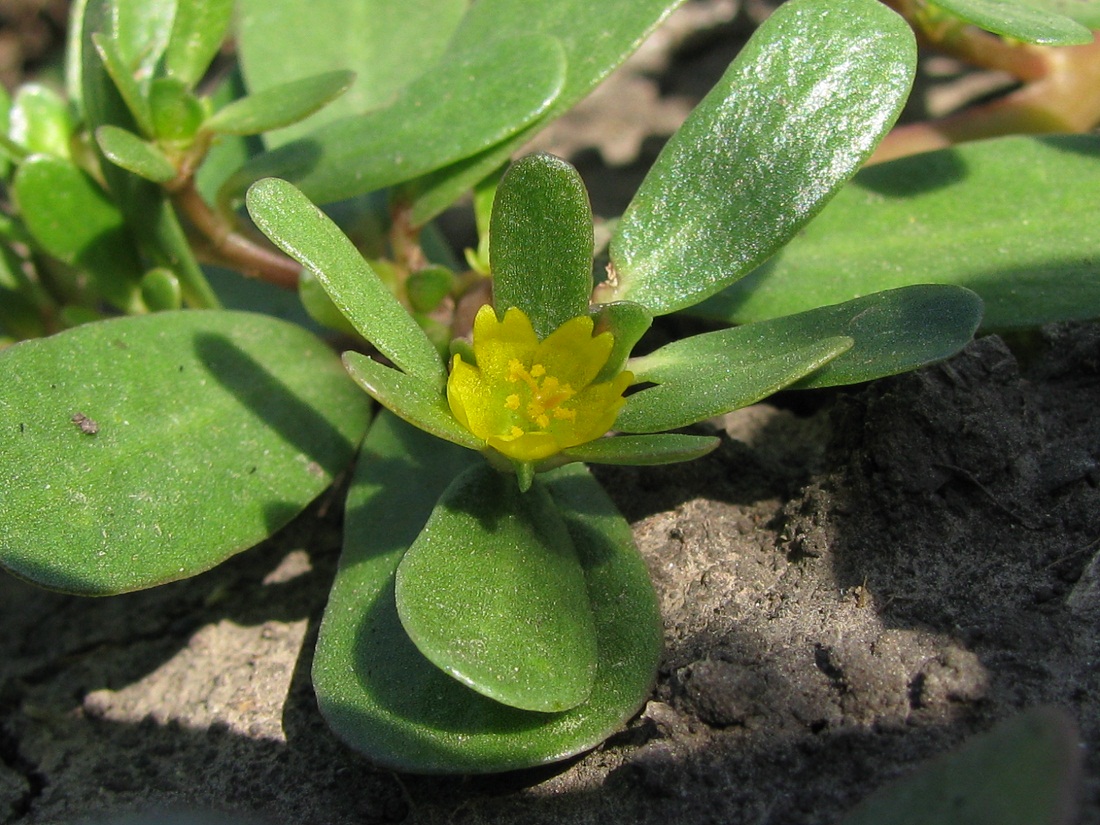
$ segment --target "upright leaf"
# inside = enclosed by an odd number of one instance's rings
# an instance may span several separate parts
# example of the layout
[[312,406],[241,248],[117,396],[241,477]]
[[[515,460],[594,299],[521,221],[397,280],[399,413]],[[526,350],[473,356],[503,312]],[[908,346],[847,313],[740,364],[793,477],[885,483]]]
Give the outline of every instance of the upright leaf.
[[722,78],[665,147],[617,227],[609,250],[618,281],[610,283],[605,299],[627,299],[640,303],[657,315],[688,307],[748,273],[790,239],[857,169],[896,118],[909,90],[915,65],[915,47],[911,31],[899,16],[875,0],[794,0],[781,6],[757,31]]
[[768,264],[697,308],[698,313],[738,324],[843,302],[872,292],[921,283],[957,284],[973,290],[984,300],[984,329],[1023,328],[1054,321],[1100,317],[1100,279],[1097,275],[1100,223],[1090,219],[1100,187],[1100,139],[1095,136],[1054,136],[1037,138],[1012,137],[972,143],[879,165],[862,171],[812,223]]
[[369,406],[325,344],[300,328],[265,316],[231,312],[184,311],[103,321],[11,347],[0,354],[0,467],[5,486],[0,501],[0,563],[16,575],[51,588],[85,594],[106,594],[134,590],[193,575],[256,543],[290,520],[347,466],[366,427]]
[[251,94],[328,71],[352,70],[359,80],[348,94],[307,122],[266,137],[269,148],[278,146],[331,122],[383,106],[438,59],[469,4],[469,0],[327,0],[322,4],[311,0],[239,0],[237,30],[241,64]]
[[249,192],[248,207],[254,221],[281,249],[311,271],[332,299],[334,303],[361,335],[401,369],[428,384],[441,387],[446,379],[445,369],[438,353],[422,330],[374,272],[360,253],[338,227],[291,184],[276,178],[258,182]]
[[593,224],[587,192],[576,170],[566,162],[549,155],[538,154],[525,157],[511,166],[499,184],[492,212],[490,235],[490,261],[493,277],[493,299],[499,315],[511,307],[518,307],[530,318],[538,337],[544,338],[563,323],[586,313],[592,288]]
[[164,55],[164,66],[168,75],[181,81],[189,88],[194,88],[202,78],[221,46],[231,22],[234,5],[233,0],[187,0],[178,4],[169,40]]

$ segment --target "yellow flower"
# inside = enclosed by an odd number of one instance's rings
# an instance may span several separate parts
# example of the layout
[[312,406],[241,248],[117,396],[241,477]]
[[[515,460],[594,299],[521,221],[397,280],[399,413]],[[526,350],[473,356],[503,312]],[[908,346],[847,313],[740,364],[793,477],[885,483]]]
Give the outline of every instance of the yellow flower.
[[526,313],[517,308],[509,308],[501,322],[489,304],[479,310],[473,327],[473,350],[476,365],[466,363],[459,354],[454,355],[447,387],[448,404],[458,421],[492,448],[511,459],[524,462],[536,461],[603,436],[611,427],[624,401],[623,393],[634,377],[625,370],[609,382],[592,383],[607,361],[614,343],[610,332],[592,336],[593,322],[587,315],[569,320],[540,342]]

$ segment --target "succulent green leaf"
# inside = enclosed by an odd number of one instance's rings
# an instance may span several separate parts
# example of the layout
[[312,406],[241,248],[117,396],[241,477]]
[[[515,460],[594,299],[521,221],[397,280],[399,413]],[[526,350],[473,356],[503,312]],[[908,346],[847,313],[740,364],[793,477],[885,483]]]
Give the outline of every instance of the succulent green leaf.
[[[110,0],[111,34],[118,48],[119,54],[128,70],[144,87],[154,76],[157,66],[165,52],[172,34],[177,7],[177,0]],[[183,0],[184,4],[194,0]]]
[[1069,18],[1092,30],[1100,29],[1100,0],[1028,0],[1029,5],[1042,10]]
[[[84,73],[93,77],[85,77],[85,94],[89,83],[96,83],[100,67],[107,73],[127,111],[142,134],[152,138],[155,134],[148,101],[142,85],[137,81],[119,52],[116,42],[106,33],[96,31],[90,34],[90,42],[95,54],[99,57],[100,65],[95,65],[88,49],[84,51]],[[101,89],[99,94],[94,95],[91,101],[93,107],[109,93],[106,89]],[[93,8],[90,16],[94,15],[96,8],[103,6],[103,0],[86,0]],[[110,122],[122,125],[126,122],[119,118],[116,114]],[[94,71],[89,72],[89,66],[94,66]]]
[[203,124],[205,128],[218,133],[241,135],[259,134],[301,121],[340,96],[350,87],[355,76],[349,71],[333,71],[282,84],[241,98],[220,109]]
[[565,711],[582,703],[592,692],[597,664],[596,636],[583,571],[567,530],[548,491],[536,480],[527,492],[520,492],[514,480],[483,463],[458,476],[442,495],[423,529],[399,563],[395,581],[395,598],[400,621],[414,644],[431,662],[473,690],[512,707],[545,712]]
[[186,0],[179,3],[175,13],[170,37],[163,58],[164,68],[168,75],[181,81],[189,88],[194,88],[203,77],[220,48],[229,28],[232,19],[234,4],[233,0]]
[[[585,0],[560,0],[532,3],[527,0],[477,0],[464,18],[451,43],[450,52],[477,51],[496,40],[528,34],[539,34],[557,39],[564,48],[568,72],[560,92],[546,112],[507,140],[463,161],[448,166],[418,182],[412,215],[415,223],[425,224],[501,166],[542,127],[572,107],[633,52],[682,0],[634,0],[616,5],[612,14],[606,5]],[[515,72],[531,58],[516,54],[516,63],[504,71]]]
[[313,75],[336,70],[351,70],[359,80],[343,97],[304,123],[265,137],[270,148],[302,136],[327,123],[388,105],[398,92],[438,60],[467,7],[470,0],[327,0],[323,4],[308,0],[239,0],[237,26],[239,57],[251,94]]
[[759,401],[822,367],[852,347],[853,339],[844,336],[824,337],[809,341],[795,339],[787,341],[769,329],[760,330],[744,327],[725,332],[737,333],[719,341],[722,346],[715,347],[715,340],[704,334],[681,340],[628,364],[639,382],[651,382],[657,384],[628,396],[615,424],[615,429],[630,433],[647,433],[687,426]]
[[982,318],[982,301],[973,291],[951,285],[916,285],[872,294],[838,304],[825,306],[788,316],[697,336],[680,352],[681,342],[675,342],[653,354],[657,359],[641,358],[638,363],[659,363],[661,358],[685,359],[690,356],[702,361],[721,361],[726,351],[735,351],[754,337],[762,352],[774,345],[783,348],[803,345],[829,336],[848,336],[856,342],[850,350],[795,384],[794,388],[824,387],[863,382],[914,369],[952,356],[970,341]]
[[659,465],[693,460],[709,453],[719,445],[719,439],[714,437],[679,434],[655,434],[657,435],[616,436],[604,438],[562,451],[568,459],[592,463],[634,465]]
[[182,308],[182,292],[178,279],[170,269],[158,267],[147,271],[143,276],[140,283],[142,299],[146,307],[151,311],[157,311],[176,310]]
[[170,143],[187,144],[194,138],[206,115],[204,107],[183,81],[172,77],[161,77],[154,79],[150,85],[148,98],[151,120],[155,136],[159,139]]
[[30,154],[41,153],[67,159],[71,157],[70,140],[73,130],[72,117],[65,101],[54,91],[47,86],[31,83],[19,87],[8,114],[9,123],[8,134],[12,142]]
[[141,311],[138,283],[143,271],[122,214],[98,184],[86,173],[68,160],[49,155],[33,155],[20,165],[11,186],[26,228],[44,251],[61,261],[92,274],[97,292],[119,309],[126,312]]
[[1030,2],[1020,2],[1012,0],[936,0],[935,5],[963,20],[995,34],[1029,43],[1055,46],[1076,45],[1092,42],[1093,34],[1088,28],[1070,17]]
[[1073,722],[1060,710],[1042,707],[1028,710],[965,743],[958,751],[945,755],[921,767],[912,775],[879,789],[842,820],[841,825],[1061,825],[1075,821],[1076,798],[1080,792],[1082,750]]
[[454,286],[455,276],[451,269],[441,266],[432,266],[414,272],[406,279],[405,286],[406,293],[410,306],[415,312],[428,313],[436,309],[451,292]]
[[632,350],[652,324],[652,315],[641,305],[625,301],[595,306],[590,312],[595,321],[594,333],[610,332],[614,339],[614,346],[606,364],[594,380],[597,382],[608,381],[623,370]]
[[106,124],[96,130],[96,140],[105,157],[116,165],[150,181],[162,184],[172,180],[176,177],[177,171],[173,164],[158,146],[142,139],[130,131]]
[[486,44],[482,48],[451,57],[412,82],[389,106],[332,122],[273,151],[257,156],[227,181],[221,199],[232,200],[253,181],[266,176],[277,176],[294,182],[316,202],[328,203],[384,188],[470,156],[510,136],[541,115],[557,95],[565,78],[565,63],[560,45],[550,37],[528,35]]
[[666,145],[618,225],[609,249],[616,277],[601,298],[633,300],[658,315],[691,306],[748,273],[790,239],[855,172],[895,120],[909,91],[916,62],[913,33],[899,16],[876,0],[794,0],[784,4],[759,28],[725,74]]
[[484,442],[460,425],[451,412],[444,394],[436,385],[385,366],[360,353],[346,352],[342,358],[350,376],[377,401],[402,419],[438,437],[470,449],[479,450],[485,447]]
[[509,168],[500,182],[492,211],[490,234],[490,264],[493,276],[493,301],[499,316],[510,307],[518,307],[529,317],[537,335],[544,338],[565,322],[586,313],[592,288],[593,224],[587,191],[577,172],[569,163],[547,154],[533,154],[520,159]]
[[333,302],[360,334],[406,373],[433,386],[442,387],[446,379],[445,369],[437,350],[393,294],[385,286],[346,235],[303,194],[287,181],[268,179],[255,184],[248,192],[248,209],[257,226],[282,250],[312,272],[328,293]]
[[286,322],[247,313],[184,311],[115,319],[86,325],[46,338],[17,344],[0,353],[0,462],[6,490],[0,500],[0,563],[16,575],[50,588],[85,594],[107,594],[135,590],[193,575],[256,543],[290,520],[347,466],[366,427],[369,406],[323,341]]
[[661,646],[661,622],[648,572],[633,545],[630,528],[584,468],[576,463],[539,477],[557,504],[583,568],[596,630],[598,658],[594,687],[587,701],[565,712],[545,713],[509,707],[475,692],[435,667],[416,649],[400,624],[393,593],[396,567],[426,523],[440,495],[459,473],[483,460],[475,453],[439,441],[383,412],[368,435],[348,499],[344,551],[323,620],[313,666],[313,683],[321,712],[338,735],[377,764],[421,773],[479,773],[517,769],[559,760],[591,748],[622,726],[644,701],[652,687]]
[[839,303],[873,292],[919,283],[959,284],[976,292],[985,304],[984,329],[1026,328],[1054,321],[1100,317],[1100,278],[1096,278],[1100,223],[1080,218],[1092,212],[1100,185],[1100,139],[1095,136],[1052,136],[1037,138],[1012,137],[972,143],[878,165],[862,171],[817,218],[772,261],[693,311],[737,324]]

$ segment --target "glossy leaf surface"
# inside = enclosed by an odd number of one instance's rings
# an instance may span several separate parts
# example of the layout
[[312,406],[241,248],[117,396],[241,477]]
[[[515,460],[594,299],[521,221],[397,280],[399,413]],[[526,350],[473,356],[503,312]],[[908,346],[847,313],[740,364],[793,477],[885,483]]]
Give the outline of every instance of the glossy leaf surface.
[[714,88],[664,148],[622,218],[611,241],[610,254],[618,279],[601,299],[632,299],[657,315],[688,307],[748,273],[792,237],[858,168],[896,118],[910,88],[915,64],[915,47],[911,31],[899,16],[875,0],[794,0],[781,6],[758,30]]
[[615,429],[630,433],[651,433],[690,425],[749,405],[769,396],[827,364],[852,346],[852,339],[847,337],[824,337],[808,341],[784,341],[778,336],[753,337],[751,330],[738,338],[739,346],[726,344],[718,358],[702,356],[711,343],[702,335],[678,341],[672,354],[667,353],[668,345],[647,358],[628,363],[640,382],[653,382],[657,385],[629,395],[615,423]]
[[83,326],[51,337],[18,344],[0,353],[0,383],[5,389],[0,412],[0,453],[6,492],[0,499],[0,563],[14,574],[47,587],[84,594],[110,594],[144,588],[196,574],[259,542],[292,518],[349,464],[367,422],[369,404],[322,341],[288,323],[246,313],[187,311],[116,319]]
[[598,659],[594,688],[587,702],[565,712],[544,713],[509,707],[472,691],[431,664],[415,647],[401,626],[394,601],[394,575],[401,558],[426,523],[440,495],[458,473],[482,461],[475,453],[442,443],[383,412],[369,434],[348,500],[345,547],[322,625],[313,667],[313,683],[322,713],[339,736],[379,764],[402,770],[427,773],[476,773],[508,770],[554,761],[589,749],[616,730],[641,705],[651,688],[660,651],[661,623],[647,569],[633,546],[630,529],[589,474],[577,464],[540,477],[558,506],[581,560],[596,628]]
[[1065,825],[1076,820],[1074,812],[1081,770],[1081,748],[1073,722],[1063,712],[1049,708],[1033,708],[964,743],[958,751],[945,755],[919,768],[914,774],[879,789],[841,821],[841,825],[1050,825]]
[[221,46],[232,18],[234,6],[233,0],[184,0],[178,3],[169,40],[165,50],[163,63],[168,74],[184,83],[188,88],[192,88],[202,79]]
[[338,70],[351,70],[358,79],[348,94],[307,122],[266,137],[268,147],[275,147],[330,122],[381,107],[391,102],[397,93],[439,59],[468,5],[468,0],[327,0],[323,4],[310,0],[239,0],[237,27],[240,59],[250,94],[321,73]]
[[1093,136],[1010,138],[972,143],[875,166],[864,171],[775,259],[694,311],[738,324],[846,301],[871,292],[919,283],[946,283],[964,286],[980,295],[985,305],[984,329],[1002,329],[1034,326],[1057,320],[1100,317],[1100,284],[1096,264],[1100,241],[1100,222],[1080,219],[1092,211],[1100,184],[1100,138]]
[[532,35],[497,41],[437,64],[403,91],[390,106],[333,122],[251,161],[227,182],[223,197],[229,199],[254,180],[274,175],[292,181],[318,203],[329,203],[385,188],[470,156],[509,137],[543,113],[561,89],[566,69],[560,44],[550,38]]
[[526,492],[521,492],[514,480],[483,463],[458,476],[440,498],[424,528],[400,561],[395,580],[395,599],[401,623],[417,648],[435,665],[475,691],[512,707],[545,712],[565,711],[587,700],[594,683],[597,661],[595,629],[582,568],[566,528],[548,492],[537,479]]
[[936,0],[935,5],[968,22],[993,33],[1025,42],[1053,46],[1077,45],[1092,42],[1092,34],[1089,29],[1069,17],[1040,7],[1036,4],[1006,0]]
[[204,128],[220,133],[242,135],[259,134],[300,121],[319,110],[346,91],[354,79],[353,73],[345,71],[334,71],[293,81],[238,99],[219,110],[204,123]]
[[[535,132],[573,106],[634,51],[648,35],[683,0],[636,0],[616,5],[612,14],[606,5],[584,0],[560,0],[532,3],[527,0],[478,0],[464,18],[450,46],[450,52],[477,51],[496,40],[534,33],[552,37],[562,45],[568,70],[562,88],[550,107],[539,118],[507,140],[469,159],[442,169],[417,183],[412,219],[419,224],[426,223],[508,161],[513,153],[534,136]],[[516,64],[504,71],[515,72],[526,66],[531,58],[516,54]]]
[[155,183],[166,183],[176,177],[177,170],[168,158],[156,145],[143,140],[132,132],[113,126],[105,125],[96,130],[96,139],[101,151],[108,160],[118,166]]
[[347,236],[304,195],[285,180],[267,179],[251,187],[248,196],[249,213],[259,228],[286,253],[311,271],[339,309],[366,340],[407,373],[428,383],[441,387],[445,381],[445,370],[438,352],[398,300],[385,286]]
[[48,155],[34,155],[19,166],[12,187],[23,219],[29,231],[44,250],[61,261],[90,273],[95,281],[95,289],[119,309],[133,312],[141,309],[138,288],[141,269],[132,238],[119,211],[99,185],[88,175],[68,160]]
[[521,309],[530,319],[537,335],[544,338],[568,320],[586,314],[592,289],[593,225],[587,191],[576,170],[568,163],[550,155],[534,154],[520,159],[511,166],[500,182],[493,206],[490,233],[490,263],[493,275],[493,301],[499,317],[512,306]]

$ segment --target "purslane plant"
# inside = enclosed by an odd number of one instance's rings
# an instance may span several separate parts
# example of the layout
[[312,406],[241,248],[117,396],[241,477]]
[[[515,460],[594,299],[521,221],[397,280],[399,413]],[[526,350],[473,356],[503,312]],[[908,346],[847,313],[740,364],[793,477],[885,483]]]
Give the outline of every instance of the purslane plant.
[[[153,48],[141,40],[129,4],[89,0],[77,34],[80,71],[73,84],[102,156],[89,172],[73,158],[15,152],[14,188],[31,241],[67,278],[73,270],[106,273],[90,293],[43,297],[44,318],[74,317],[105,300],[126,311],[217,302],[183,237],[180,214],[214,259],[296,282],[310,311],[364,341],[338,360],[317,336],[269,316],[220,310],[190,310],[102,320],[10,348],[1,358],[0,446],[7,486],[0,502],[0,562],[15,574],[57,589],[90,594],[121,592],[193,575],[271,534],[347,467],[365,431],[347,500],[344,550],[320,634],[313,673],[319,705],[336,733],[380,763],[414,771],[491,772],[559,759],[597,744],[636,710],[651,688],[660,652],[660,622],[653,590],[629,529],[583,464],[651,464],[694,459],[718,445],[714,436],[673,432],[790,388],[834,386],[889,375],[949,356],[969,341],[982,316],[979,297],[951,281],[978,268],[929,262],[906,247],[928,276],[893,279],[899,269],[842,239],[876,213],[877,204],[855,202],[836,255],[819,255],[760,313],[739,290],[777,251],[811,244],[817,214],[864,162],[894,121],[908,93],[916,58],[912,35],[900,17],[872,0],[792,0],[774,13],[666,147],[613,232],[608,278],[593,280],[593,221],[584,185],[571,165],[547,155],[530,155],[499,171],[532,130],[585,94],[675,3],[646,0],[609,17],[586,2],[423,1],[400,29],[436,59],[404,66],[350,110],[335,102],[326,123],[269,140],[269,150],[251,156],[237,137],[293,122],[345,88],[348,76],[313,49],[282,49],[302,74],[279,77],[247,21],[260,18],[260,0],[240,4],[244,68],[254,93],[219,108],[194,92],[228,18],[228,3],[145,2],[171,22]],[[473,186],[484,241],[462,275],[428,261],[426,222]],[[365,195],[390,190],[387,260],[368,232],[366,256],[314,203]],[[31,217],[52,185],[100,206],[99,248]],[[646,354],[633,351],[655,317],[684,310],[749,323],[678,340]],[[1042,264],[1082,267],[1095,244],[1089,235],[1067,258],[1051,245],[1008,246],[1043,280]],[[918,222],[925,238],[948,239],[969,218],[932,209]],[[230,211],[246,192],[250,215],[286,258],[244,236]],[[880,200],[897,191],[897,178],[872,170],[836,199],[879,182]],[[375,51],[404,53],[408,39],[372,39]],[[126,266],[100,267],[105,250],[125,249]],[[982,186],[964,190],[970,210],[990,195]],[[370,197],[353,205],[360,218],[379,215]],[[1059,142],[1087,159],[1095,141]],[[1082,188],[1098,174],[1088,162],[1075,167]],[[1049,313],[1058,302],[1041,296],[1025,309]],[[388,410],[374,417],[359,385]],[[979,148],[974,168],[1004,152]],[[852,276],[817,279],[832,266]],[[893,233],[913,222],[893,216]]]

